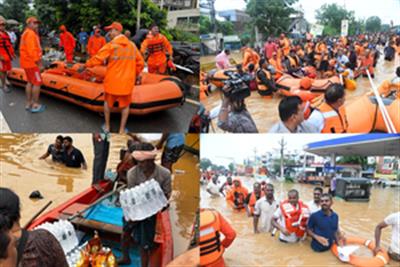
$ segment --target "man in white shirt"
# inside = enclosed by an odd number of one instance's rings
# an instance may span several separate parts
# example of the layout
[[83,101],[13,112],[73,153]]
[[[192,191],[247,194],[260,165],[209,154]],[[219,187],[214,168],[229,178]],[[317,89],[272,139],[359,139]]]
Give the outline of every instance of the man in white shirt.
[[267,184],[264,188],[265,197],[260,198],[255,204],[254,217],[253,221],[254,231],[255,234],[262,232],[272,232],[273,228],[272,223],[272,219],[275,212],[279,207],[278,202],[274,198],[274,188],[272,184]]
[[339,49],[337,55],[337,63],[336,68],[338,72],[343,72],[346,68],[346,63],[350,62],[349,61],[348,57],[345,55],[344,54],[342,49]]
[[320,202],[320,198],[323,192],[323,189],[320,187],[315,187],[313,191],[313,200],[312,200],[307,203],[308,209],[309,207],[310,214],[311,214],[320,210],[321,209]]
[[387,227],[388,226],[392,226],[391,241],[388,252],[390,258],[396,261],[400,261],[400,210],[399,212],[393,213],[388,216],[381,222],[376,226],[375,231],[375,239],[376,249],[375,247],[374,252],[375,256],[381,249],[380,244],[381,233],[382,229]]
[[218,176],[216,175],[214,175],[211,180],[208,184],[206,190],[212,197],[219,197],[220,195],[219,188],[220,190],[220,188],[218,184]]

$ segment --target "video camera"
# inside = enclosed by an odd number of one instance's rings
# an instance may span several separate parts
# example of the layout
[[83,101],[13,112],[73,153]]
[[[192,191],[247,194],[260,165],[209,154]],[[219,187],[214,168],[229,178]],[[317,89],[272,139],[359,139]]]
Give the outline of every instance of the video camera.
[[231,71],[225,71],[224,74],[229,77],[224,83],[223,92],[225,97],[229,98],[232,101],[242,100],[243,99],[250,96],[251,93],[250,90],[249,84],[252,78],[249,74],[241,74]]

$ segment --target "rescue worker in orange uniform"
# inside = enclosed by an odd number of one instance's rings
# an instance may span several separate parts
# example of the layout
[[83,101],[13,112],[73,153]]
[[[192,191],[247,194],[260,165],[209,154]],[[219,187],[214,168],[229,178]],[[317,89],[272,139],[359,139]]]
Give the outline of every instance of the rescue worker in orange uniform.
[[328,87],[324,95],[324,99],[315,104],[315,102],[311,104],[313,109],[312,113],[307,121],[317,127],[321,133],[346,133],[348,128],[348,124],[344,105],[345,99],[345,94],[344,87],[340,84],[333,84]]
[[0,16],[0,72],[1,86],[4,91],[5,92],[9,94],[10,90],[7,86],[6,82],[7,72],[12,69],[11,68],[11,62],[14,58],[15,60],[15,55],[13,47],[11,42],[10,37],[6,31],[5,32],[6,21],[4,17]]
[[[213,209],[201,209],[200,212],[199,242],[200,250],[200,267],[224,267],[225,263],[223,258],[223,254],[226,248],[230,246],[236,237],[236,233],[235,231],[219,212]],[[223,235],[225,239],[221,240],[221,232]]]
[[88,52],[90,57],[92,57],[97,54],[97,53],[106,43],[106,39],[102,36],[101,35],[101,30],[97,28],[96,28],[93,35],[89,38],[87,49]]
[[247,71],[249,67],[250,64],[253,64],[255,69],[257,69],[259,68],[258,64],[260,59],[260,57],[257,52],[254,51],[254,50],[247,46],[245,46],[241,49],[243,52],[243,60],[242,64],[243,70]]
[[146,38],[141,45],[141,49],[140,50],[143,55],[147,55],[147,62],[148,72],[150,73],[165,74],[167,71],[167,61],[172,60],[173,50],[172,46],[166,37],[160,33],[159,34],[159,29],[157,25],[152,25],[151,29]]
[[65,26],[66,25],[61,25],[59,29],[60,29],[60,42],[59,44],[60,48],[63,48],[65,54],[66,60],[68,63],[72,63],[73,61],[74,50],[76,45],[76,43],[75,39],[71,33],[69,32]]
[[280,89],[284,89],[289,90],[290,88],[277,84],[276,84],[275,80],[275,76],[276,72],[274,66],[270,65],[268,65],[268,61],[264,59],[261,59],[259,63],[260,67],[256,74],[256,77],[258,92],[264,98],[271,98],[273,97],[273,93],[279,90]]
[[279,241],[286,243],[294,243],[305,237],[307,223],[310,213],[307,205],[302,202],[299,198],[299,194],[297,190],[293,189],[288,192],[288,199],[281,202],[278,209],[275,211],[274,216],[272,222],[273,226],[280,230]]
[[249,194],[248,195],[245,202],[246,202],[246,210],[247,214],[249,217],[254,215],[254,210],[257,199],[258,200],[265,195],[261,188],[261,184],[257,182],[253,184],[253,192],[252,192]]
[[290,43],[289,39],[285,36],[286,35],[282,33],[280,36],[279,45],[280,43],[280,48],[282,49],[283,55],[283,56],[287,56],[290,52]]
[[38,33],[38,30],[40,22],[36,17],[29,17],[26,21],[27,26],[21,37],[20,46],[20,65],[24,70],[26,74],[27,79],[26,90],[26,96],[27,100],[26,102],[25,109],[34,113],[41,112],[45,110],[45,106],[40,104],[39,105],[40,87],[42,83],[42,79],[40,73],[40,69],[42,66],[41,58],[42,56],[42,50],[40,45],[40,41]]
[[359,67],[362,72],[363,77],[368,77],[367,73],[367,69],[368,70],[371,76],[371,78],[374,78],[374,69],[373,64],[374,60],[373,55],[370,51],[369,49],[366,49],[363,55],[361,56],[360,65]]
[[239,178],[235,178],[233,181],[233,186],[226,196],[226,199],[229,205],[235,210],[241,211],[241,210],[245,208],[245,201],[247,197],[248,193],[248,190],[244,187],[243,187]]
[[281,57],[279,57],[278,53],[274,52],[273,51],[272,57],[273,58],[269,59],[269,63],[273,66],[276,72],[275,80],[277,80],[282,76],[284,69],[282,65],[282,61]]
[[103,65],[106,60],[107,62],[107,68],[103,84],[104,84],[104,105],[105,125],[102,126],[104,132],[110,132],[110,112],[113,107],[115,102],[118,102],[121,113],[121,121],[119,131],[119,133],[124,133],[128,131],[125,127],[129,115],[131,100],[132,102],[132,94],[135,85],[140,79],[140,74],[144,67],[144,61],[142,56],[135,44],[128,39],[125,35],[121,34],[123,27],[119,22],[114,22],[105,28],[109,33],[111,41],[102,47],[98,53],[86,62],[85,67],[92,67],[98,65]]

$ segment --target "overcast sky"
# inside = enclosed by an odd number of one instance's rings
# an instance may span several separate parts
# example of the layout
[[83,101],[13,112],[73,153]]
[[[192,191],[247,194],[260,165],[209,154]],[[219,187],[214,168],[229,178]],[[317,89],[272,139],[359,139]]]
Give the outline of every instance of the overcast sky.
[[236,163],[242,163],[244,159],[254,155],[254,148],[257,148],[258,154],[261,153],[270,152],[275,153],[279,147],[278,143],[283,136],[289,150],[293,151],[294,150],[302,151],[303,147],[307,144],[318,141],[344,137],[349,135],[343,134],[339,135],[305,134],[296,135],[286,134],[208,134],[206,135],[201,135],[201,158],[208,158],[217,163],[222,165],[226,165],[233,161],[228,158],[234,158]]
[[[324,4],[336,3],[343,6],[345,4],[347,10],[355,11],[356,18],[367,18],[371,16],[379,16],[383,23],[389,24],[392,19],[395,25],[400,25],[400,0],[300,0],[294,5],[297,6],[301,5],[305,12],[305,17],[309,22],[314,23],[315,21],[315,11],[320,8]],[[229,5],[227,5],[227,0],[217,0],[215,5],[217,10],[238,9],[245,9],[246,4],[245,4],[244,0],[229,0]]]

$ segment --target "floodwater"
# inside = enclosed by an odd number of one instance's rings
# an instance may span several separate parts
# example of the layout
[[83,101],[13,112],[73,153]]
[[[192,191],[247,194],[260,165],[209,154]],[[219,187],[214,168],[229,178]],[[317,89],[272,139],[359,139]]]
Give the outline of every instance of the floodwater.
[[[254,120],[257,126],[259,132],[268,132],[273,125],[279,121],[278,107],[281,97],[275,97],[272,99],[264,99],[256,92],[252,92],[251,96],[246,99],[247,108]],[[392,80],[395,76],[395,68],[400,65],[400,56],[396,55],[395,60],[391,62],[385,61],[382,54],[375,69],[375,76],[374,83],[377,87],[385,80]],[[346,90],[346,101],[345,105],[351,104],[361,96],[370,91],[371,86],[369,82],[368,78],[359,77],[356,81],[357,83],[357,89],[353,91]],[[219,90],[215,90],[208,98],[202,101],[206,109],[210,110],[220,105],[221,97]],[[202,60],[206,66],[214,68],[215,64],[207,63],[205,62],[212,62],[212,57],[209,56]],[[211,131],[220,132],[224,132],[217,127],[217,118],[213,120],[213,126]],[[237,61],[238,55],[235,55],[235,61]]]
[[[342,263],[329,251],[321,253],[313,252],[310,246],[310,239],[303,242],[292,244],[283,243],[278,240],[279,232],[273,237],[268,233],[253,234],[253,219],[248,217],[244,212],[235,212],[227,206],[225,199],[223,197],[213,198],[206,192],[204,187],[201,188],[201,208],[211,207],[218,210],[231,224],[236,231],[237,237],[229,248],[225,251],[224,256],[225,261],[228,266],[338,266],[350,266]],[[346,202],[335,197],[332,208],[339,216],[339,226],[346,236],[356,236],[374,240],[374,230],[375,226],[391,213],[399,211],[400,203],[400,189],[390,188],[373,188],[371,197],[369,202],[365,203],[357,202]],[[293,188],[298,190],[302,201],[308,201],[312,199],[312,195],[313,185],[273,182],[275,189],[275,198],[279,200],[285,199],[287,192]],[[391,232],[389,228],[385,228],[382,233],[381,247],[385,248],[389,248]],[[240,177],[250,192],[255,179]],[[368,249],[359,249],[356,255],[368,256],[372,255]],[[398,266],[393,260],[389,266]]]
[[[92,143],[92,138],[90,134],[70,134],[74,141],[74,146],[80,149],[85,156],[88,166],[87,170],[69,168],[53,162],[50,157],[45,160],[37,159],[45,153],[49,144],[53,143],[57,135],[51,134],[2,134],[0,138],[0,159],[1,163],[0,176],[0,186],[11,188],[19,195],[22,203],[21,218],[22,225],[29,221],[32,216],[51,200],[52,204],[47,211],[66,201],[90,186],[92,177],[93,150]],[[174,243],[174,252],[175,256],[180,254],[187,250],[190,240],[195,214],[199,204],[198,167],[197,169],[198,158],[187,151],[174,166],[173,187],[170,212]],[[107,167],[114,171],[119,161],[119,150],[125,146],[129,137],[124,135],[112,135],[109,158]],[[41,200],[29,200],[29,194],[35,190],[39,190],[45,198]],[[161,153],[157,157],[157,162],[160,163]]]

